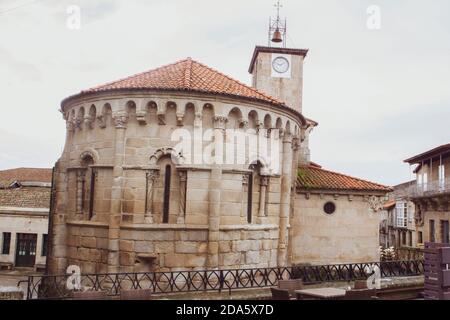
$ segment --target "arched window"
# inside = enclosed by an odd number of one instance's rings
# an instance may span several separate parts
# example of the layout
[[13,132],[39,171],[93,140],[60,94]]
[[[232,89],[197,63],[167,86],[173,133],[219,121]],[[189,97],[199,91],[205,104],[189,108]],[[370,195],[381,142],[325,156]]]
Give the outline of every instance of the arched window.
[[259,203],[260,181],[260,170],[262,166],[260,162],[258,161],[250,165],[249,168],[252,171],[249,173],[248,182],[247,205],[247,222],[252,224],[253,220],[253,216],[256,215],[259,209]]
[[168,223],[169,221],[170,198],[171,181],[172,169],[170,164],[167,164],[165,168],[164,183],[164,192],[163,213],[163,223]]

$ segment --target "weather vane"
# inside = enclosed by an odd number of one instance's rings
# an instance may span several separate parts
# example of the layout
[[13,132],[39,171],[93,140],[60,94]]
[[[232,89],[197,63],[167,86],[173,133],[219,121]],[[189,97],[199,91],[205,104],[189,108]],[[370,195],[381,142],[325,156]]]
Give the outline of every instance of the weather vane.
[[287,23],[285,18],[283,22],[280,18],[280,8],[284,7],[280,4],[280,1],[276,1],[278,2],[274,5],[277,9],[277,15],[276,19],[269,18],[269,27],[268,44],[270,48],[272,42],[275,43],[282,43],[283,47],[286,47],[286,27]]

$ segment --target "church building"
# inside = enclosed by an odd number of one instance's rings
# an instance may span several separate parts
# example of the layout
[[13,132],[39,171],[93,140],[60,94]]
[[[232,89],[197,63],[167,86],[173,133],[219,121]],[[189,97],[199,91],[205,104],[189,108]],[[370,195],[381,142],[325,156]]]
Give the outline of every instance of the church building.
[[379,212],[389,187],[329,171],[310,161],[309,136],[318,123],[305,117],[302,102],[303,66],[308,50],[285,48],[285,26],[278,17],[271,26],[269,46],[256,46],[248,69],[252,76],[252,85],[248,86],[190,58],[80,92],[63,100],[60,108],[67,126],[64,150],[55,167],[55,197],[48,267],[51,273],[64,273],[68,265],[79,265],[83,273],[126,272],[276,267],[297,264],[322,264],[378,261]]

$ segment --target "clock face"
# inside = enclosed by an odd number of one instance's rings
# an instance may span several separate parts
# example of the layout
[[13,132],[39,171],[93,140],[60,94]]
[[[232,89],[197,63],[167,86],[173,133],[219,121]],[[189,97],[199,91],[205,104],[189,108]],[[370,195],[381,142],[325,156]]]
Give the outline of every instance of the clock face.
[[275,71],[280,74],[285,73],[289,70],[289,61],[284,57],[276,57],[272,62],[272,66]]

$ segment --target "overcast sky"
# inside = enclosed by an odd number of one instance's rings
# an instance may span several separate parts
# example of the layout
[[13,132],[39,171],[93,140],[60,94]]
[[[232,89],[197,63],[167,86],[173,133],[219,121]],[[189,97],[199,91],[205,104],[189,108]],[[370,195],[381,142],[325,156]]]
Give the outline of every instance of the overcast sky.
[[[268,17],[275,14],[274,0],[191,0],[126,0],[0,0],[0,169],[15,167],[51,167],[60,156],[65,138],[65,124],[58,110],[62,99],[81,90],[182,59],[189,56],[248,84],[250,79],[247,69],[255,45],[266,45]],[[281,15],[288,18],[288,47],[310,49],[304,68],[304,96],[303,113],[320,123],[311,136],[311,159],[329,169],[390,185],[410,180],[409,166],[402,162],[405,158],[450,141],[450,2],[446,0],[425,1],[421,0],[284,0]],[[69,5],[77,5],[81,10],[81,28],[73,30],[67,27]],[[372,5],[377,5],[381,11],[380,29],[369,29],[366,21],[371,17],[366,10]]]

